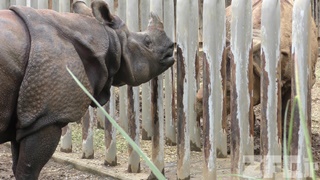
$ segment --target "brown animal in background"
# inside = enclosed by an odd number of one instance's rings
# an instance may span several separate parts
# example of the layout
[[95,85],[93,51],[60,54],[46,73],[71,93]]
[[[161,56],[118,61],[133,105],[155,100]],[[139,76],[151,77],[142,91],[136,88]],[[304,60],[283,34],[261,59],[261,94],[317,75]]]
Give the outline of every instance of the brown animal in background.
[[[281,1],[281,27],[280,46],[280,55],[282,83],[282,94],[283,114],[286,105],[291,96],[292,63],[291,54],[290,55],[292,28],[292,19],[293,1],[289,0]],[[253,105],[256,105],[260,103],[260,77],[262,72],[261,67],[261,40],[260,36],[261,22],[261,10],[262,0],[254,0],[253,3],[252,13],[253,19],[253,68],[254,74]],[[318,52],[317,33],[317,29],[313,20],[311,26],[311,60],[311,69],[310,73],[311,77],[311,84],[314,85],[316,78],[315,73],[315,69],[317,60]],[[196,102],[195,107],[198,117],[202,116],[202,112],[203,86],[198,91],[196,98]],[[230,39],[231,33],[230,29],[231,15],[231,6],[226,8],[226,21],[227,39]],[[227,67],[227,95],[230,94],[230,67]],[[230,95],[227,98],[227,111],[230,112],[229,101],[230,103]],[[227,66],[230,66],[230,54],[227,58]],[[228,54],[232,53],[229,50]],[[229,48],[227,46],[227,51]]]

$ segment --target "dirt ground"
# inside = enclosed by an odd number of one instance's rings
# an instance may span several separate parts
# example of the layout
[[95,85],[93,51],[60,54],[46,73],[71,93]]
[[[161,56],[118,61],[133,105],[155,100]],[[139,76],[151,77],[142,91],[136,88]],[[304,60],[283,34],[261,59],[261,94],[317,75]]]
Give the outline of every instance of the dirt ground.
[[[104,154],[103,141],[104,139],[102,130],[95,130],[95,160],[86,160],[80,159],[81,155],[81,141],[79,136],[81,129],[79,124],[73,124],[73,139],[80,139],[77,141],[73,141],[73,153],[69,154],[64,154],[57,152],[58,155],[74,159],[94,168],[105,170],[111,167],[103,167],[103,160]],[[107,179],[112,179],[83,171],[76,170],[73,165],[67,165],[58,163],[52,160],[50,160],[42,170],[39,179],[57,180],[60,179],[90,179],[94,180]],[[317,80],[312,90],[312,148],[315,161],[319,168],[320,156],[320,99],[320,64],[318,61],[316,72],[317,76]],[[121,174],[128,179],[145,179],[151,172],[142,160],[141,164],[142,174],[129,175],[126,171],[128,159],[126,147],[126,143],[123,138],[118,135],[117,137],[118,161],[118,166],[110,170],[117,174]],[[15,179],[11,170],[12,163],[11,158],[11,152],[8,144],[2,144],[0,147],[0,179],[9,180]],[[175,167],[176,163],[176,147],[165,146],[165,161],[166,165],[165,172],[166,176],[170,179],[175,179],[176,175],[176,171]],[[201,162],[203,156],[201,152],[191,152],[191,168],[192,170],[191,179],[201,179]],[[151,158],[151,145],[150,141],[141,141],[140,143],[143,151]],[[221,166],[218,172],[222,173],[229,172],[229,167],[225,166]],[[255,146],[255,152],[260,149],[257,143]],[[318,167],[317,174],[319,178],[320,175],[320,171]],[[221,163],[225,165],[229,163]],[[60,150],[58,146],[57,151]],[[257,117],[259,121],[259,115]]]
[[[66,165],[57,163],[52,160],[50,160],[45,166],[41,172],[39,179],[53,180],[66,179],[75,179],[73,180],[80,179],[84,179],[99,180],[106,179],[106,178],[92,174],[81,171],[74,169],[72,165]],[[12,163],[11,156],[11,151],[7,145],[0,145],[0,179],[5,180],[13,180],[15,179],[12,172],[11,167]]]

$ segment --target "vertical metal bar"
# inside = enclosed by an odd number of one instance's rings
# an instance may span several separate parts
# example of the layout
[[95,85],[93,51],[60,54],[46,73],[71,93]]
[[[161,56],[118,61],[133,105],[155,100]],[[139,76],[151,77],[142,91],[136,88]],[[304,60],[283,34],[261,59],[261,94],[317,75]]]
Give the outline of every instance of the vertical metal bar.
[[92,0],[84,0],[87,6],[90,7],[91,7],[91,4]]
[[72,152],[72,137],[71,124],[69,124],[62,128],[61,142],[60,149],[61,152],[69,153]]
[[189,34],[187,38],[188,43],[187,50],[187,58],[186,58],[188,65],[187,81],[188,87],[187,91],[188,95],[188,104],[185,104],[188,106],[187,119],[189,122],[190,144],[190,150],[195,151],[201,151],[200,134],[200,126],[199,121],[196,121],[197,117],[196,118],[195,105],[196,99],[197,83],[196,79],[197,75],[196,76],[196,71],[197,65],[196,67],[198,53],[199,43],[198,35],[199,29],[199,20],[198,1],[190,1],[190,6],[188,18],[188,32]]
[[[106,110],[110,115],[115,113],[115,87],[112,86],[110,89],[110,99],[109,101],[104,107]],[[109,125],[109,120],[105,121],[106,118],[103,114],[101,110],[99,109],[97,109],[97,114],[98,124],[102,125],[103,129],[105,126],[105,122]],[[114,0],[104,0],[108,5],[110,12],[114,14],[115,12],[114,4]],[[111,123],[110,125],[112,126]],[[113,115],[112,117],[114,117]]]
[[[127,90],[128,94],[128,117],[129,123],[128,132],[130,136],[135,142],[138,146],[140,143],[139,139],[140,129],[140,123],[139,118],[140,114],[139,107],[139,87],[134,87],[128,86]],[[127,1],[127,16],[126,20],[128,28],[132,31],[139,31],[139,14],[138,9],[139,7],[138,0],[129,0],[131,1]],[[129,146],[129,161],[128,170],[129,172],[136,173],[140,172],[140,157],[138,153],[134,151],[133,150],[131,146]]]
[[[199,43],[202,43],[203,41],[203,8],[204,8],[203,6],[204,0],[198,0],[198,23],[199,21],[198,26],[199,31],[198,35],[199,33],[198,40],[199,38]],[[196,62],[198,62],[197,60]],[[199,83],[198,81],[197,83]],[[197,88],[198,90],[198,87]]]
[[220,156],[227,157],[227,138],[226,129],[223,129],[222,125],[223,117],[223,82],[222,78],[223,66],[223,57],[226,39],[225,38],[226,34],[225,23],[225,2],[216,0],[204,0],[203,19],[203,36],[205,37],[203,40],[203,54],[204,58],[203,73],[203,87],[204,92],[203,99],[203,117],[204,123],[203,127],[204,137],[204,160],[205,162],[203,174],[203,179],[216,179],[216,169],[217,171],[216,158],[217,154]]
[[[117,164],[117,158],[116,139],[116,130],[112,124],[110,122],[104,115],[103,118],[104,122],[105,138],[105,144],[106,148],[105,153],[105,159],[104,164],[108,166],[116,166]],[[112,87],[110,91],[110,99],[107,106],[105,107],[108,109],[106,109],[109,113],[111,117],[115,117],[116,106],[114,89],[116,88]]]
[[[62,128],[61,145],[60,151],[65,152],[72,152],[72,142],[71,129],[71,125],[69,124]],[[51,8],[57,11],[62,11],[62,9],[58,8],[60,3],[64,3],[59,1],[61,0],[53,0],[51,1],[46,1],[49,3],[45,5],[48,7],[42,6],[46,4],[43,4],[39,6],[42,8]],[[66,11],[68,11],[68,9],[63,9]],[[37,3],[35,2],[30,2],[33,3]],[[67,4],[69,2],[68,0]],[[32,7],[34,4],[32,5],[31,3]],[[27,3],[26,4],[27,6]],[[70,4],[69,5],[70,7]],[[50,6],[52,7],[49,7]]]
[[[137,145],[139,145],[139,130],[138,132],[139,127],[139,123],[138,123],[136,122],[134,102],[134,92],[132,87],[128,86],[127,90],[128,94],[128,119],[129,117],[128,126],[129,124],[128,132],[129,136],[134,140]],[[140,156],[133,150],[131,146],[129,146],[128,149],[129,157],[128,168],[128,172],[131,173],[139,173],[140,171]],[[138,121],[139,122],[139,118]]]
[[[116,130],[105,116],[101,116],[101,118],[103,118],[105,134],[105,157],[104,164],[108,166],[116,166],[117,164],[117,158],[116,139]],[[105,107],[106,111],[109,112],[109,113],[111,117],[115,117],[116,106],[115,87],[111,87],[110,90],[110,99],[106,106]],[[105,0],[108,4],[111,12],[114,13],[114,0]]]
[[94,158],[93,139],[93,126],[94,124],[93,119],[94,117],[93,112],[93,108],[90,106],[82,119],[82,158],[85,159],[92,159]]
[[232,173],[241,174],[244,170],[244,164],[253,161],[253,142],[252,125],[252,105],[251,101],[252,97],[250,93],[252,93],[252,80],[250,80],[252,77],[252,8],[252,2],[244,0],[233,0],[231,5],[232,9],[231,34],[231,49],[233,56],[232,68],[231,109],[232,116],[231,117],[231,153],[232,165],[231,169]]
[[231,0],[225,0],[225,7],[229,6],[230,4],[231,6]]
[[31,7],[38,9],[47,9],[48,7],[48,1],[46,0],[31,0]]
[[142,31],[146,29],[148,24],[150,11],[150,0],[140,0],[139,9],[140,9],[139,14],[140,12],[140,30]]
[[262,1],[261,18],[261,65],[262,69],[261,80],[261,120],[260,122],[261,126],[260,130],[261,136],[261,148],[263,160],[262,163],[262,172],[263,178],[272,178],[277,169],[281,168],[281,149],[282,145],[281,136],[281,129],[277,129],[281,126],[281,87],[280,46],[280,0],[276,1]]
[[[160,122],[158,123],[163,123],[164,121],[163,101],[163,89],[161,88],[151,88],[151,94],[157,94],[158,98],[157,100],[156,98],[156,102],[151,102],[157,104],[158,113],[157,114]],[[160,18],[162,21],[163,19],[163,7],[162,0],[151,0],[150,3],[150,11],[152,11],[157,14]],[[152,81],[153,81],[157,80],[158,82],[154,84],[157,84],[157,86],[163,87],[163,76],[161,73],[159,76],[151,80]],[[155,93],[152,92],[152,90],[159,90],[159,92]],[[151,114],[151,118],[155,116]],[[152,85],[152,82],[151,83]],[[154,132],[154,129],[153,130]],[[154,137],[154,134],[153,135]]]
[[[165,128],[166,144],[171,145],[176,145],[176,134],[174,118],[175,106],[175,101],[174,94],[175,90],[174,79],[174,67],[170,67],[165,73],[165,118],[166,116],[165,123]],[[164,1],[164,29],[169,38],[174,42],[175,42],[175,34],[174,36],[175,31],[174,20],[175,20],[174,15],[174,0],[166,0],[168,1]]]
[[0,1],[0,9],[8,9],[10,1],[11,0],[4,0]]
[[[158,112],[158,107],[157,103],[152,103],[151,107],[151,111],[153,122],[153,130],[154,134],[152,138],[152,158],[153,162],[160,171],[164,174],[164,153],[163,146],[164,148],[163,128],[163,122],[162,125],[159,119]],[[157,102],[158,96],[158,92],[159,92],[157,88],[163,88],[157,85],[158,81],[154,80],[151,83],[151,93],[152,91],[151,98],[151,102]],[[156,179],[155,174],[151,173],[148,178],[149,179]]]
[[306,144],[305,136],[309,136],[309,132],[304,132],[303,128],[303,124],[305,124],[307,128],[310,121],[311,123],[310,106],[311,108],[310,95],[310,75],[311,75],[309,67],[311,63],[310,60],[311,56],[310,51],[311,18],[311,14],[310,1],[296,0],[294,2],[292,18],[292,56],[294,64],[294,69],[292,85],[293,89],[292,90],[294,95],[298,97],[298,104],[295,109],[294,120],[294,128],[293,133],[291,150],[292,150],[291,156],[295,156],[297,160],[295,160],[290,163],[294,163],[296,167],[293,167],[293,178],[301,179],[310,177],[310,169],[309,162],[306,161],[307,148],[311,148],[310,144]]
[[[117,164],[117,158],[116,139],[116,130],[114,127],[107,118],[104,118],[105,144],[105,157],[104,164],[108,166],[116,166]],[[112,99],[111,98],[109,102],[109,106],[105,106],[110,108],[106,109],[109,113],[111,117],[115,117],[115,101],[114,103]],[[111,90],[111,96],[114,96],[114,94]]]
[[61,3],[60,10],[60,12],[70,12],[70,5],[71,7],[70,1],[63,1],[63,3]]
[[177,131],[177,154],[178,158],[177,169],[177,179],[190,179],[190,143],[189,126],[189,122],[187,118],[188,114],[188,83],[187,79],[188,69],[188,65],[187,61],[188,55],[187,53],[188,49],[188,41],[187,43],[188,36],[189,12],[191,5],[190,1],[177,0],[176,8],[177,28],[176,34],[177,40]]
[[[127,87],[126,85],[119,88],[119,106],[120,120],[122,128],[127,132],[128,132],[128,124],[127,107]],[[126,0],[118,0],[118,6],[116,10],[117,15],[125,22],[126,22]]]
[[[187,122],[184,101],[186,94],[185,95],[184,83],[183,83],[186,78],[185,79],[186,74],[185,69],[186,65],[184,61],[185,59],[183,55],[183,50],[186,50],[181,48],[179,42],[177,45],[177,125],[177,150],[178,156],[177,173],[178,179],[190,179],[190,156],[189,129],[187,125],[190,124]],[[177,21],[181,21],[178,18]]]
[[73,12],[72,4],[74,3],[74,0],[69,0],[70,5],[69,10],[69,12]]
[[[164,173],[164,126],[163,128],[164,122],[163,99],[163,75],[159,75],[159,76],[151,80],[151,101],[152,105],[151,116],[153,126],[152,147],[152,161],[161,172]],[[163,19],[163,1],[161,0],[151,0],[150,3],[150,11],[152,11],[157,14],[160,18],[162,21]],[[154,179],[155,177],[153,173],[152,172],[148,179]]]
[[114,0],[104,0],[108,5],[110,11],[113,13],[115,12],[114,9]]
[[[152,123],[151,114],[151,110],[150,108],[152,104],[151,103],[151,96],[150,81],[146,83],[142,84],[142,139],[145,140],[150,140],[153,135]],[[147,27],[149,18],[150,8],[150,0],[140,0],[140,30],[145,30]]]
[[19,5],[26,6],[27,4],[26,0],[11,0],[10,3],[10,5]]
[[118,0],[118,5],[116,9],[115,10],[116,14],[125,22],[126,22],[126,0]]
[[[102,111],[98,108],[96,112],[97,126],[98,129],[105,129],[105,119],[106,119]],[[108,113],[109,109],[109,101],[107,104],[103,106],[104,110],[105,108]]]
[[53,0],[48,0],[48,9],[53,9]]
[[127,86],[125,85],[126,86],[119,87],[119,107],[120,119],[120,123],[123,129],[127,132],[128,132],[128,123],[127,106],[128,102],[127,91]]
[[60,0],[49,0],[48,3],[48,8],[51,9],[52,9],[59,12],[70,12],[70,1]]

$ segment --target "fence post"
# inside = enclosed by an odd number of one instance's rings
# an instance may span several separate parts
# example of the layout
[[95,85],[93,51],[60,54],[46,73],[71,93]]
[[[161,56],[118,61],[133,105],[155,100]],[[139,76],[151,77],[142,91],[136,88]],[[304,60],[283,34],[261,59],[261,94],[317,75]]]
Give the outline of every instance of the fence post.
[[[140,143],[140,135],[139,137],[140,131],[140,124],[139,117],[140,113],[139,108],[139,87],[135,87],[129,86],[127,87],[128,103],[128,121],[129,126],[128,129],[128,133],[130,136],[135,142],[138,146]],[[139,25],[138,0],[129,0],[131,1],[127,1],[127,7],[126,5],[127,12],[127,16],[126,20],[128,28],[132,31],[139,31]],[[135,151],[134,152],[131,146],[129,146],[128,149],[129,153],[128,172],[136,173],[140,172],[140,158],[139,154]]]
[[85,1],[85,2],[89,8],[90,6],[91,8],[91,4],[93,0],[82,0]]
[[[97,109],[97,118],[98,128],[102,128],[105,129],[105,136],[106,135],[107,135],[106,133],[109,133],[108,138],[106,137],[106,142],[110,143],[114,141],[115,141],[115,139],[111,139],[107,140],[107,139],[112,137],[112,135],[110,133],[114,132],[115,134],[116,132],[114,128],[107,127],[104,125],[112,126],[110,122],[106,118],[100,109]],[[110,89],[110,98],[109,102],[103,107],[107,110],[106,111],[110,113],[110,115],[113,113],[115,104],[115,97],[114,95],[115,87],[112,86]],[[114,0],[103,0],[108,4],[109,10],[113,13],[115,13],[114,6]],[[115,155],[116,154],[112,153],[112,159],[114,159]],[[108,153],[106,150],[106,156],[106,158]],[[108,150],[108,147],[105,149]],[[109,147],[111,144],[108,145]],[[112,117],[114,117],[113,115]],[[107,145],[106,143],[106,147]],[[89,5],[90,7],[90,4]],[[106,161],[105,162],[106,164]]]
[[[175,118],[175,90],[174,71],[174,67],[170,67],[165,73],[165,118],[166,116],[165,123],[165,128],[166,144],[171,145],[176,145],[176,132],[175,128],[176,128],[174,120]],[[166,33],[170,39],[174,42],[175,42],[175,26],[174,21],[175,23],[174,14],[174,0],[166,0],[168,1],[164,1],[164,28]]]
[[52,9],[59,12],[70,12],[70,1],[62,0],[49,0],[48,3],[48,8],[51,9]]
[[47,9],[48,7],[48,1],[46,0],[31,0],[31,7],[38,9]]
[[8,9],[10,1],[11,0],[4,0],[0,1],[0,9]]
[[[105,116],[103,116],[105,140],[105,159],[104,164],[108,166],[116,166],[117,164],[117,158],[116,139],[116,130],[115,128]],[[116,106],[115,99],[114,87],[113,86],[110,90],[110,99],[108,103],[105,107],[106,107],[106,111],[109,112],[109,113],[111,117],[115,117]]]
[[231,111],[231,157],[232,163],[231,171],[232,173],[241,174],[244,170],[244,164],[253,162],[253,128],[252,95],[252,28],[252,2],[245,0],[233,0],[231,5],[232,10],[231,33],[231,47],[233,58],[231,68]]
[[[102,126],[104,127],[105,141],[105,155],[104,164],[107,166],[116,166],[117,164],[117,158],[116,139],[116,130],[115,128],[105,116],[100,112],[101,113],[100,117],[102,121]],[[106,111],[109,112],[110,116],[114,118],[115,118],[116,114],[115,116],[116,106],[115,87],[111,87],[110,90],[110,99],[108,103],[105,106]],[[108,4],[111,12],[114,13],[114,0],[105,0]]]
[[187,120],[189,123],[190,145],[190,150],[195,151],[201,151],[200,132],[200,126],[199,121],[196,120],[197,118],[195,110],[196,95],[197,87],[197,77],[196,70],[197,66],[196,65],[198,56],[199,40],[198,36],[199,32],[199,14],[198,1],[191,1],[189,12],[188,19],[188,30],[189,34],[187,37],[188,44],[187,47],[187,55],[186,60],[188,65],[188,69],[186,74],[187,76],[187,93],[188,103],[186,104],[188,109],[187,114]]
[[108,5],[110,10],[111,10],[112,13],[116,12],[114,10],[114,0],[104,0]]
[[204,141],[204,162],[203,179],[216,179],[216,172],[217,168],[216,163],[216,155],[227,157],[227,136],[225,127],[222,126],[222,122],[227,118],[223,114],[223,110],[226,108],[224,104],[224,93],[225,89],[222,77],[225,77],[225,73],[226,69],[225,66],[224,52],[226,39],[225,38],[226,34],[225,21],[225,2],[216,0],[215,1],[209,0],[204,0],[203,13],[203,38],[203,57],[204,61],[203,68],[203,87],[204,92],[203,101],[203,119],[204,123],[203,127]]
[[[163,128],[164,122],[163,99],[163,76],[162,74],[157,77],[151,80],[151,118],[153,130],[152,143],[152,160],[153,162],[160,171],[164,174],[164,126]],[[163,22],[163,1],[161,0],[151,0],[150,3],[150,11],[151,11],[158,15]],[[151,173],[148,178],[149,179],[155,179],[155,177],[153,173]],[[151,23],[153,22],[148,22]]]
[[[128,132],[128,125],[127,106],[128,103],[127,98],[127,85],[119,87],[119,109],[120,119],[120,123],[123,129],[127,132]],[[125,22],[126,22],[126,0],[118,0],[118,6],[116,10],[115,10],[118,16]]]
[[93,132],[94,134],[93,127],[94,123],[93,118],[94,118],[93,109],[91,106],[89,106],[87,111],[82,119],[82,158],[85,159],[92,159],[94,158],[93,139]]
[[26,0],[26,6],[31,7],[31,0]]
[[[62,128],[61,142],[61,146],[60,151],[63,152],[72,152],[72,139],[71,124],[69,124]],[[51,0],[47,1],[47,4],[42,2],[41,4],[37,4],[37,2],[33,0],[32,2],[31,0],[31,6],[33,7],[46,8],[50,8],[55,10],[59,12],[65,11],[67,12],[71,9],[61,9],[60,7],[60,3],[63,3],[59,0]],[[23,5],[28,5],[28,2],[24,1],[25,4]],[[65,3],[69,3],[69,0],[68,2]],[[69,5],[70,7],[70,4]]]
[[[142,84],[142,139],[145,140],[150,140],[153,135],[152,123],[151,114],[151,93],[150,80],[149,82]],[[147,27],[150,14],[150,0],[140,0],[140,22],[141,22],[140,26],[140,30],[145,30]]]
[[61,152],[69,153],[72,152],[72,136],[71,125],[69,124],[62,128],[61,142],[60,149]]
[[[194,102],[192,103],[193,98],[196,98],[194,93],[196,85],[195,80],[195,72],[191,69],[195,67],[196,48],[198,45],[198,31],[193,30],[197,28],[198,21],[196,22],[198,14],[198,1],[190,1],[178,0],[176,5],[177,25],[176,35],[177,39],[177,122],[177,126],[178,130],[177,135],[177,153],[178,157],[177,170],[177,179],[190,179],[190,137],[195,135],[190,133],[191,127],[191,121],[196,121],[195,116],[190,117],[194,111]],[[193,112],[189,114],[190,110]],[[191,128],[198,128],[194,126]],[[198,142],[200,143],[200,139]]]
[[[97,110],[97,124],[98,128],[105,129],[105,120],[106,118],[102,112],[102,110],[98,109]],[[112,109],[109,109],[113,107],[112,104],[114,102],[114,98],[115,98],[111,93],[113,93],[114,89],[114,88],[112,85],[110,89],[110,98],[108,103],[103,106],[103,109],[104,107],[106,111],[110,113],[111,110],[112,112]],[[108,4],[109,10],[112,12],[110,13],[114,13],[114,0],[103,0]],[[89,6],[90,8],[90,4],[86,4]]]
[[10,5],[19,5],[26,6],[27,5],[26,0],[11,0],[10,3]]
[[281,169],[281,158],[282,136],[281,131],[282,126],[281,99],[281,75],[280,52],[280,1],[262,1],[261,18],[261,67],[262,71],[261,78],[261,120],[260,122],[261,126],[260,131],[262,159],[262,172],[263,178],[272,178],[274,174],[277,170]]
[[[310,136],[311,127],[310,129],[311,119],[311,94],[310,79],[311,75],[310,70],[310,59],[311,57],[310,50],[311,18],[311,14],[310,1],[296,0],[293,7],[292,22],[292,57],[294,68],[292,68],[294,71],[292,77],[292,87],[293,97],[298,96],[298,102],[295,106],[295,111],[293,119],[293,130],[290,156],[292,167],[292,177],[299,179],[306,178],[310,177],[310,163],[307,159],[307,148],[311,148],[311,144],[307,144],[305,138],[307,137],[310,141]],[[306,128],[308,132],[304,132],[304,124]],[[294,159],[291,157],[297,157]]]
[[[154,136],[152,136],[152,158],[153,162],[160,171],[164,174],[164,150],[163,121],[161,123],[158,113],[158,104],[156,103],[152,103],[151,108],[151,112],[152,116],[151,117],[153,121],[153,128]],[[159,89],[157,88],[162,88],[162,85],[161,87],[156,84],[160,81],[152,80],[151,83],[151,101],[153,102],[157,102]],[[149,179],[156,179],[155,174],[151,173],[148,178]]]

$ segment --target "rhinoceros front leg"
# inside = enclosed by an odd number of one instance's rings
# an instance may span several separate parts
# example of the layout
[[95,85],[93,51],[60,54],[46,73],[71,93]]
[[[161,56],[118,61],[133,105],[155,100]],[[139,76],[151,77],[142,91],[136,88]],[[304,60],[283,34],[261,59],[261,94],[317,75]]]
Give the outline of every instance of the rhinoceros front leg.
[[13,169],[16,180],[31,180],[38,179],[39,174],[44,165],[46,164],[53,154],[57,146],[60,139],[61,133],[61,127],[57,125],[51,125],[39,130],[39,131],[26,137],[18,144],[14,144],[12,152],[14,152],[13,159],[14,164],[13,165]]
[[11,145],[12,159],[13,164],[12,167],[12,168],[14,175],[16,170],[19,154],[19,143],[15,141],[11,141]]

